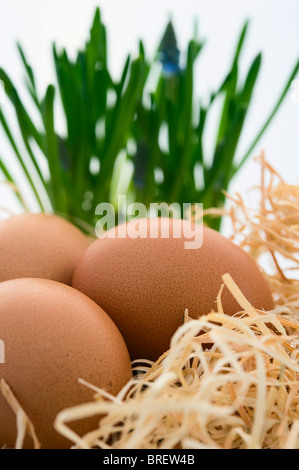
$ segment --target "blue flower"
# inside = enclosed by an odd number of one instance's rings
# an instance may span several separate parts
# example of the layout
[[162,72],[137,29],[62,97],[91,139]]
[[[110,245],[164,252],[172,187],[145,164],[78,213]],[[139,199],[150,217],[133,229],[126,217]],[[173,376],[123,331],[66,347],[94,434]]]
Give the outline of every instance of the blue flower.
[[173,26],[171,22],[169,22],[166,28],[166,30],[160,44],[159,51],[159,58],[163,66],[163,71],[166,75],[170,76],[175,75],[181,71],[180,65],[179,64],[180,52],[177,46],[177,42]]

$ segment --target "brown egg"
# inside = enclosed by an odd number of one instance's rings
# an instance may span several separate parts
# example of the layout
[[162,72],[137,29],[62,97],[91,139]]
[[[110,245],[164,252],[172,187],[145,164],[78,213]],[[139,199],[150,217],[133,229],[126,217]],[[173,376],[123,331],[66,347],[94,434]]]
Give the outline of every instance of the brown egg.
[[[119,331],[111,319],[101,308],[85,295],[69,286],[54,281],[39,279],[18,279],[0,283],[0,337],[5,346],[5,363],[0,365],[0,378],[4,378],[26,413],[33,423],[43,448],[60,448],[71,447],[71,443],[54,430],[53,423],[58,413],[68,407],[93,400],[94,392],[78,382],[79,377],[115,395],[132,377],[130,358],[124,341]],[[11,447],[15,446],[16,430],[16,417],[0,392],[0,448],[4,445]],[[81,435],[98,427],[99,416],[87,421],[78,421],[71,427]],[[25,447],[30,447],[33,442],[27,438]]]
[[[190,316],[196,318],[215,309],[217,296],[223,282],[222,274],[229,273],[252,304],[257,308],[268,310],[273,308],[272,296],[267,282],[256,263],[247,253],[217,232],[201,225],[190,227],[189,222],[177,219],[170,224],[169,239],[163,233],[168,223],[167,217],[159,220],[159,235],[151,239],[149,229],[159,219],[140,219],[136,239],[126,235],[128,231],[128,224],[120,225],[116,231],[116,236],[112,239],[113,229],[105,237],[94,241],[86,251],[74,272],[73,286],[83,292],[100,305],[108,313],[119,328],[126,342],[132,359],[156,359],[169,348],[171,337],[183,321],[184,312],[187,308]],[[233,314],[241,309],[229,291],[225,288],[222,295],[224,310],[227,314]],[[196,238],[200,239],[201,227],[203,231],[203,242],[201,247],[197,247]],[[192,232],[194,240],[194,248],[187,248],[186,242],[192,243]],[[175,234],[182,233],[181,237]]]
[[0,222],[0,282],[11,279],[26,277],[33,277],[50,279],[65,283],[70,285],[73,271],[78,261],[90,243],[87,238],[80,230],[64,219],[55,215],[25,213],[20,215],[13,216]]

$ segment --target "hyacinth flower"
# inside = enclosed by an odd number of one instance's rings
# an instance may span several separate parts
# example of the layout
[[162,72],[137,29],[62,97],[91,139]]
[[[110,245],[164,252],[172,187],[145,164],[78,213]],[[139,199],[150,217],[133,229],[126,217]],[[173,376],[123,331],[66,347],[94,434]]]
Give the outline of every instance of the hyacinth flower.
[[167,26],[159,47],[159,58],[163,66],[163,72],[166,76],[170,77],[180,72],[180,67],[179,62],[180,56],[180,52],[177,46],[177,41],[175,33],[172,22],[170,21]]

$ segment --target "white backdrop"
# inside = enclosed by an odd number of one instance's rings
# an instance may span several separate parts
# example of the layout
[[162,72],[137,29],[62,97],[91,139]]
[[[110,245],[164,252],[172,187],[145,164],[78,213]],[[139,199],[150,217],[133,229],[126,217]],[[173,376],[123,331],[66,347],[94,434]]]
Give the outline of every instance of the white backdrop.
[[[54,80],[54,70],[51,53],[51,44],[54,40],[59,46],[65,46],[71,54],[87,40],[95,7],[100,5],[103,19],[108,31],[109,59],[113,74],[118,75],[128,52],[137,52],[138,38],[143,38],[148,54],[153,55],[169,17],[173,20],[177,32],[179,47],[184,50],[193,33],[194,19],[198,19],[200,36],[208,41],[198,62],[195,80],[197,89],[203,95],[219,85],[228,69],[235,44],[242,25],[247,18],[251,20],[248,37],[242,58],[242,72],[245,73],[255,54],[261,50],[263,54],[263,62],[252,106],[246,122],[246,133],[241,140],[238,152],[242,154],[267,116],[284,85],[290,71],[299,55],[299,0],[253,0],[249,1],[231,0],[124,0],[88,0],[0,0],[0,64],[23,90],[23,72],[16,47],[17,39],[21,42],[33,67],[37,72],[38,88],[43,92],[47,83]],[[267,158],[289,183],[299,184],[299,101],[295,89],[287,98],[278,115],[256,149],[256,155],[264,148]],[[259,182],[259,168],[252,157],[231,185],[231,191],[242,191]],[[13,199],[3,187],[0,191],[0,206],[7,205],[14,210],[18,210]],[[12,154],[0,130],[0,153],[10,165]],[[207,150],[212,140],[216,122],[212,120],[206,138]],[[11,115],[9,104],[4,98],[3,108]]]

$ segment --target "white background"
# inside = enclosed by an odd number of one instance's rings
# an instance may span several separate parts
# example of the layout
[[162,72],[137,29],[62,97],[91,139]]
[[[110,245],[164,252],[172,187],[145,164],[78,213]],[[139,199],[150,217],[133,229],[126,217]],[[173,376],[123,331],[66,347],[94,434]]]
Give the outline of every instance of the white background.
[[[90,0],[5,0],[0,0],[0,65],[10,74],[17,86],[23,90],[23,71],[16,47],[17,39],[21,42],[37,75],[38,88],[43,94],[46,84],[55,80],[50,44],[54,41],[60,46],[66,46],[71,56],[87,39],[95,7],[100,6],[104,23],[107,27],[109,48],[108,55],[113,74],[118,77],[128,51],[136,54],[139,38],[143,38],[148,56],[153,56],[169,17],[173,20],[181,50],[185,50],[188,41],[193,35],[194,19],[198,20],[200,37],[207,40],[205,48],[198,62],[196,72],[196,90],[205,97],[209,91],[218,87],[228,70],[238,35],[245,20],[251,19],[249,33],[242,57],[242,75],[244,76],[253,58],[259,51],[263,51],[263,62],[252,106],[245,125],[246,132],[243,136],[237,153],[241,155],[253,138],[274,104],[299,54],[299,0],[205,0],[105,0],[98,2]],[[289,183],[298,184],[299,178],[299,103],[293,90],[288,96],[278,115],[246,165],[231,185],[231,191],[243,191],[259,182],[260,175],[259,168],[252,158],[264,148],[268,160]],[[0,153],[10,168],[14,167],[12,153],[0,131]],[[18,211],[13,198],[0,185],[0,205]],[[215,115],[211,120],[206,137],[206,147],[209,152],[217,124]],[[13,118],[9,103],[4,99],[4,110]],[[63,126],[62,115],[58,125]]]

